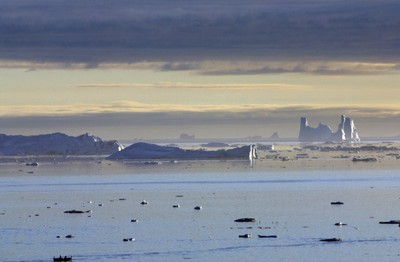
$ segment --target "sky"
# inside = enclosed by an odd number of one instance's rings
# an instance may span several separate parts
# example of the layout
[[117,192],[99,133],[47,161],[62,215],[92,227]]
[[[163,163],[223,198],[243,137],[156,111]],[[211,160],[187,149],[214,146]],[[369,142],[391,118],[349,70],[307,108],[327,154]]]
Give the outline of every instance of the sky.
[[389,136],[400,136],[400,15],[400,1],[376,0],[264,0],[229,1],[207,0],[131,1],[125,0],[71,1],[49,0],[15,0],[0,2],[0,133],[26,135],[59,132],[75,135],[89,132],[106,139],[145,139],[178,138],[182,132],[201,138],[237,138],[258,135],[266,138],[277,132],[282,137],[297,137],[299,130],[299,117],[306,116],[314,127],[320,122],[329,124],[335,132],[342,113],[355,120],[360,137]]

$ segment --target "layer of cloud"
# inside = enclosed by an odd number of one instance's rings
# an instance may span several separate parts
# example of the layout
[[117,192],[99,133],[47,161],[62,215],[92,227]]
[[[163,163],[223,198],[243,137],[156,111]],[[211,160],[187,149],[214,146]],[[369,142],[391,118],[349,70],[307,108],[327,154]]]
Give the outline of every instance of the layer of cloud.
[[209,69],[202,72],[205,75],[248,75],[271,74],[296,73],[315,75],[343,76],[352,75],[370,75],[391,74],[400,72],[398,64],[392,63],[382,63],[360,62],[339,62],[335,61],[327,62],[315,62],[287,63],[278,62],[272,63],[258,63],[250,65],[237,63],[229,68],[223,69]]
[[274,83],[238,84],[197,84],[193,83],[173,82],[158,82],[156,83],[107,83],[87,84],[83,84],[76,86],[79,88],[131,88],[135,89],[148,88],[177,89],[207,89],[230,90],[248,90],[252,89],[256,90],[265,89],[292,90],[298,90],[311,89],[311,86],[291,84],[278,83]]
[[[94,3],[88,0],[72,1],[50,0],[16,1],[3,1],[0,11],[0,59],[10,61],[25,61],[63,65],[79,65],[85,68],[98,67],[102,63],[118,64],[122,63],[129,64],[147,61],[162,61],[161,70],[196,70],[199,66],[190,62],[219,60],[226,61],[310,60],[399,61],[400,37],[398,33],[400,26],[400,3],[394,0],[374,1],[337,1],[315,0],[293,1],[222,1],[131,1],[121,0],[111,1],[101,0]],[[285,72],[289,69],[265,67],[246,72],[241,69],[229,71],[236,74],[251,73]],[[314,73],[338,74],[343,72],[322,69]]]
[[159,61],[148,61],[128,63],[113,63],[105,62],[94,65],[82,63],[41,62],[10,60],[0,60],[0,68],[20,68],[28,71],[57,69],[80,70],[98,69],[103,70],[146,70],[170,72],[171,71],[184,71],[200,75],[253,75],[282,74],[286,73],[297,74],[322,75],[335,76],[399,74],[400,69],[400,64],[392,62],[338,61],[332,59],[328,61],[252,61],[239,60],[225,61],[220,60],[206,61],[165,62]]
[[114,102],[98,104],[89,104],[53,105],[0,105],[0,117],[43,116],[58,116],[67,115],[76,116],[84,114],[132,113],[176,113],[180,112],[187,113],[213,113],[230,114],[234,115],[249,112],[254,118],[257,114],[264,116],[275,116],[279,118],[281,114],[284,115],[289,115],[295,112],[307,115],[317,112],[321,115],[342,112],[348,114],[356,114],[357,116],[370,117],[400,116],[400,106],[396,105],[344,105],[302,104],[286,105],[258,104],[240,104],[196,105],[174,104],[153,104],[129,101],[114,101]]

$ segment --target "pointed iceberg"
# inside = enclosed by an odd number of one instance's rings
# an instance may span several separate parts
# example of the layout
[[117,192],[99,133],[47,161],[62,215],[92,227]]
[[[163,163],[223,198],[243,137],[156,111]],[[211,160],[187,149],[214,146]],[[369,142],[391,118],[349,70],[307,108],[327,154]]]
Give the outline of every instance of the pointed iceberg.
[[337,142],[356,142],[360,141],[360,139],[356,128],[354,122],[351,118],[341,115],[341,121],[336,132],[332,132],[331,128],[327,125],[320,123],[318,127],[314,128],[309,126],[307,118],[302,117],[300,121],[299,142],[324,142],[328,141]]

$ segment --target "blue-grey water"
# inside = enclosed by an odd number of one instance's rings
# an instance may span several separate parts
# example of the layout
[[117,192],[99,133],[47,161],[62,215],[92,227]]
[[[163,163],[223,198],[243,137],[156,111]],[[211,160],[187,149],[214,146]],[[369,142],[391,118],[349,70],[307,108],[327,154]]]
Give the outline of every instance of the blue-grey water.
[[[0,171],[0,261],[51,261],[54,256],[72,256],[75,261],[281,261],[400,261],[400,228],[396,225],[380,225],[379,221],[400,219],[400,170],[294,170],[288,171],[249,166],[248,162],[202,163],[171,163],[153,166],[133,164],[84,162],[45,164],[35,167],[27,167],[15,164],[1,164]],[[242,217],[253,217],[258,220],[254,223],[237,223],[233,220]],[[336,243],[324,243],[319,239],[339,237],[344,241]],[[65,214],[64,210],[92,210],[83,214]],[[276,235],[278,238],[258,238],[257,235]],[[251,239],[238,238],[243,234],[253,234]],[[342,201],[344,205],[332,206],[331,201]],[[336,227],[336,222],[343,222],[348,226]],[[134,241],[123,242],[123,238],[134,238]],[[140,205],[141,200],[147,200],[149,205]],[[194,206],[202,206],[202,210],[194,210]],[[180,204],[180,208],[172,208],[176,204]],[[70,234],[74,238],[64,238]]]

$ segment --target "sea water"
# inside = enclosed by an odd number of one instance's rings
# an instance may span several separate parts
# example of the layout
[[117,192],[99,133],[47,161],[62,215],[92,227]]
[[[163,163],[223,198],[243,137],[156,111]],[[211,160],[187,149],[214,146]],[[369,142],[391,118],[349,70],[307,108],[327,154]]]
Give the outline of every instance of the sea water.
[[[80,161],[71,163],[51,163],[33,167],[14,164],[2,164],[0,171],[0,261],[51,261],[54,256],[72,256],[74,261],[287,261],[400,261],[400,228],[396,225],[380,225],[379,221],[400,219],[400,174],[398,170],[273,170],[251,165],[246,162],[201,162],[167,163],[151,166],[134,163],[125,163]],[[243,217],[255,217],[256,223],[238,223],[233,220]],[[342,238],[341,242],[320,242],[321,238]],[[81,214],[64,214],[65,210],[91,211]],[[253,238],[238,238],[244,234],[251,234]],[[330,205],[335,201],[342,201],[343,205]],[[339,221],[348,225],[340,227],[335,226]],[[277,238],[259,238],[258,235],[272,236]],[[195,210],[194,206],[201,206],[202,210]],[[144,200],[148,201],[147,205],[140,204]],[[122,241],[129,238],[133,241]]]

